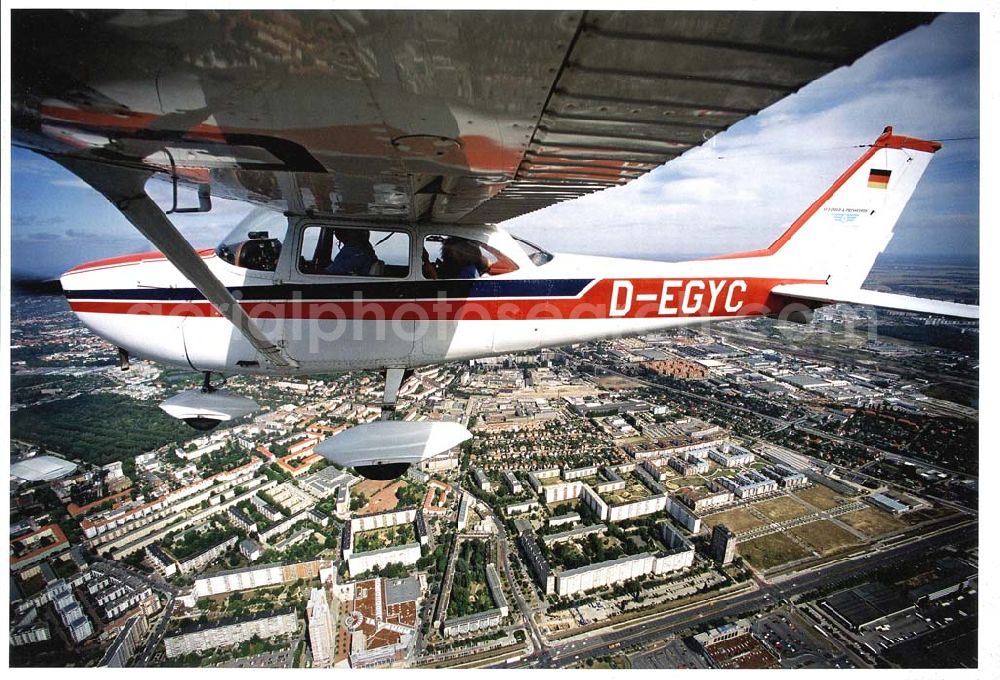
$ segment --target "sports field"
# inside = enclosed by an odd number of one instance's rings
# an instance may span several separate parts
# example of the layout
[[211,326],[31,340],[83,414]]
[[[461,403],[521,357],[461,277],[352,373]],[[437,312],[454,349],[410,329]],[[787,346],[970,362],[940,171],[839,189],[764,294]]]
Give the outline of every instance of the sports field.
[[365,506],[360,509],[357,514],[361,515],[387,511],[397,508],[398,500],[395,494],[397,489],[405,483],[400,481],[365,480],[352,488],[352,493],[363,493],[368,500]]
[[867,535],[873,537],[880,536],[903,528],[907,525],[888,514],[874,508],[867,508],[860,510],[840,515],[838,519]]
[[828,510],[842,503],[847,502],[844,496],[825,486],[817,484],[813,486],[795,491],[794,495],[804,500],[808,503],[822,510]]
[[828,555],[848,546],[859,544],[859,539],[846,530],[827,520],[807,524],[789,529],[787,533],[792,534],[806,543],[822,555]]
[[813,512],[792,497],[782,496],[755,504],[753,508],[773,521],[779,522],[804,516]]
[[751,541],[738,543],[737,552],[748,562],[757,569],[764,570],[796,560],[810,556],[810,553],[782,533],[774,533]]

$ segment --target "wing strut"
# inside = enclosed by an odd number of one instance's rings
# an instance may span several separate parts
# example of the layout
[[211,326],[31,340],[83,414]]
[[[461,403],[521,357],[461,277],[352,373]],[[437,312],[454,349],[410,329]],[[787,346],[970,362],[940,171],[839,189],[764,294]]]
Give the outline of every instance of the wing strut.
[[110,164],[53,155],[54,160],[78,176],[111,201],[122,213],[186,278],[190,280],[223,317],[227,318],[258,352],[272,365],[279,368],[298,368],[299,363],[268,339],[242,308],[230,292],[215,276],[188,242],[145,191],[145,184],[151,172]]

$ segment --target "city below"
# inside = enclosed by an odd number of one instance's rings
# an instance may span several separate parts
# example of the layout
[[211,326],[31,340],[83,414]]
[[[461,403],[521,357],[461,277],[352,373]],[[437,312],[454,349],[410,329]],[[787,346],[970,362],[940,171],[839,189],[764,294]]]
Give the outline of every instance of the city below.
[[[77,463],[75,472],[56,481],[10,483],[10,662],[12,666],[298,668],[973,668],[978,666],[978,324],[844,307],[825,308],[811,325],[758,319],[420,369],[403,382],[395,418],[461,422],[475,438],[393,480],[372,480],[333,465],[314,451],[318,443],[356,424],[378,420],[383,380],[376,372],[279,379],[229,376],[225,388],[258,401],[262,410],[205,433],[170,418],[157,407],[162,400],[201,383],[199,374],[136,360],[123,372],[114,349],[82,328],[61,296],[14,290],[11,315],[11,459],[53,454]],[[898,292],[967,301],[978,298],[977,269],[927,264],[877,267],[870,281]]]

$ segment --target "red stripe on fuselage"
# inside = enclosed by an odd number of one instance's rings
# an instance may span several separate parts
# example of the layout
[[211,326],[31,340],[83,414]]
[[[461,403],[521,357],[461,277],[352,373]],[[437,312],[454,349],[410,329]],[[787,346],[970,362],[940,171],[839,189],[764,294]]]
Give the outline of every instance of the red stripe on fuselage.
[[[130,265],[144,262],[163,261],[167,261],[165,256],[161,253],[157,251],[133,254],[120,256],[93,261],[78,265],[67,271],[64,275],[76,273],[93,271],[126,265]],[[196,251],[199,256],[206,258],[214,254],[214,249],[209,248]]]
[[[773,313],[780,310],[770,292],[776,285],[794,283],[823,283],[815,280],[705,277],[688,279],[605,279],[598,282],[579,298],[460,298],[405,300],[298,300],[246,301],[239,303],[251,317],[260,319],[433,321],[604,319],[727,317]],[[85,300],[69,300],[72,311],[80,313],[122,314],[140,316],[213,317],[220,316],[211,304],[205,301],[188,302]]]

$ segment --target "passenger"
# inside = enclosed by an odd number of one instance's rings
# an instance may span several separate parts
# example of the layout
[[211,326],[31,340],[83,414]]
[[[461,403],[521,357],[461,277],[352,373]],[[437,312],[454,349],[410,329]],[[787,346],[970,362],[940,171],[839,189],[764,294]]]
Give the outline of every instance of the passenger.
[[429,254],[426,248],[422,248],[422,273],[425,279],[435,280],[439,278],[437,268],[433,262],[431,262]]
[[371,274],[373,267],[378,260],[376,253],[370,242],[370,234],[368,230],[352,229],[336,229],[334,233],[340,245],[339,252],[331,263],[326,269],[326,273],[336,275],[367,276]]
[[442,256],[437,266],[438,277],[445,279],[471,279],[478,278],[488,270],[488,264],[483,255],[480,247],[476,242],[460,237],[448,237],[442,245]]

